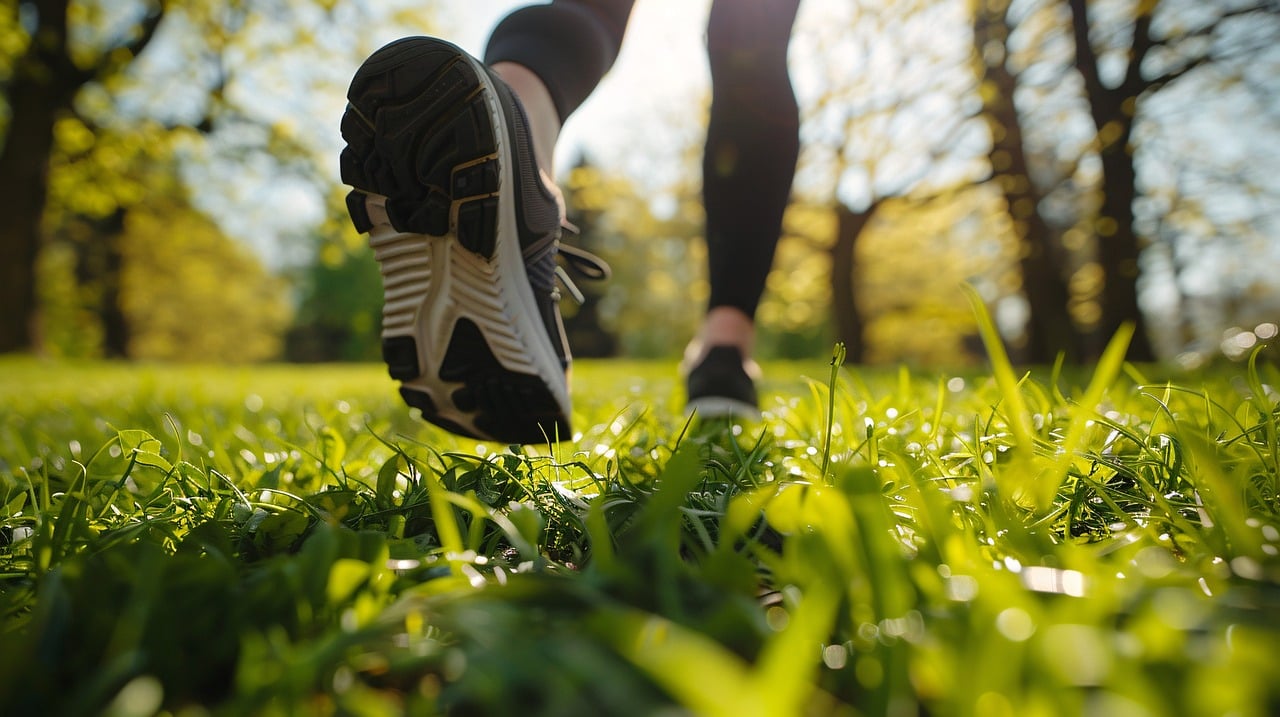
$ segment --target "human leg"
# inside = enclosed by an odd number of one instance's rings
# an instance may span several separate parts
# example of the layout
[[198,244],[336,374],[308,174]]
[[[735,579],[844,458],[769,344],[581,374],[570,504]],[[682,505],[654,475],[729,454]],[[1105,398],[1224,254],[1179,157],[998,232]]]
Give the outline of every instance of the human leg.
[[[703,162],[703,185],[710,288],[707,315],[686,359],[693,365],[689,383],[690,406],[705,414],[728,408],[754,408],[755,398],[749,377],[754,338],[754,317],[771,266],[789,196],[799,150],[799,114],[787,67],[787,48],[800,0],[715,0],[708,19],[707,48],[712,80],[712,103]],[[710,370],[702,370],[716,346],[734,348],[747,366],[740,376],[725,378],[718,375],[735,365],[727,351],[715,352]]]
[[[559,122],[583,100],[617,54],[610,23],[631,1],[560,0],[514,13],[494,34],[494,70],[444,40],[411,37],[384,47],[367,60],[353,79],[341,130],[349,145],[342,156],[343,180],[355,187],[347,201],[354,224],[368,234],[384,276],[383,352],[392,377],[401,381],[401,395],[428,420],[462,435],[504,442],[531,443],[570,437],[567,373],[570,357],[559,315],[556,266],[563,207],[547,175]],[[552,51],[531,40],[521,44],[512,40],[537,32],[548,15],[560,17],[584,33],[575,50],[562,41],[554,50],[562,64],[575,55],[584,67],[566,76],[541,75],[561,67],[541,55]],[[588,67],[581,59],[613,46],[606,59]]]

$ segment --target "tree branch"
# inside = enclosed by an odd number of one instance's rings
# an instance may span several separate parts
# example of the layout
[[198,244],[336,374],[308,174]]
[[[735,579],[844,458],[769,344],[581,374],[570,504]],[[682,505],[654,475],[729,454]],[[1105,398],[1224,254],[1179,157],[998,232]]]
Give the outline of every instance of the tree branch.
[[1193,38],[1211,36],[1224,21],[1257,13],[1268,13],[1272,14],[1280,12],[1280,1],[1273,0],[1247,7],[1239,8],[1221,13],[1215,20],[1203,26],[1193,30],[1157,40],[1152,40],[1152,47],[1167,47],[1174,43]]
[[1145,83],[1145,88],[1149,91],[1157,90],[1173,82],[1197,68],[1210,63],[1212,59],[1207,55],[1202,55],[1187,62],[1176,70],[1172,70],[1150,80]]
[[1124,98],[1136,98],[1147,86],[1142,74],[1142,65],[1153,46],[1151,31],[1154,9],[1158,2],[1140,2],[1133,25],[1133,33],[1129,55],[1129,62],[1123,79],[1116,91]]
[[1098,57],[1090,42],[1090,30],[1086,0],[1068,0],[1071,16],[1072,32],[1075,43],[1076,68],[1081,74],[1091,109],[1091,114],[1098,129],[1106,122],[1105,118],[1100,118],[1094,108],[1099,104],[1094,98],[1106,97],[1108,91],[1101,81],[1098,65]]
[[119,47],[128,50],[131,55],[136,57],[146,48],[154,37],[161,22],[167,13],[165,4],[161,3],[156,11],[146,16],[138,27],[139,31],[132,40],[121,43]]

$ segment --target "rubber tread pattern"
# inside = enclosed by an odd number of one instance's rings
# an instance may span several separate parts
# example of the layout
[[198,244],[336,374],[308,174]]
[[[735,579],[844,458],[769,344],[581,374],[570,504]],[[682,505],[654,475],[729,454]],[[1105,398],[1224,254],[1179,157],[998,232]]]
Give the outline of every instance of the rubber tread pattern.
[[569,426],[561,416],[559,406],[538,377],[506,371],[493,355],[479,328],[466,318],[456,322],[440,371],[441,380],[464,384],[450,396],[454,405],[465,412],[477,414],[477,427],[489,434],[502,436],[517,443],[542,443],[557,437],[569,438]]
[[380,49],[359,69],[348,91],[349,106],[341,122],[341,133],[347,144],[340,157],[341,179],[354,188],[346,200],[356,230],[367,233],[373,226],[363,206],[365,194],[385,195],[388,217],[396,230],[442,237],[449,233],[452,201],[461,201],[459,214],[468,217],[457,237],[465,248],[488,259],[493,258],[497,220],[497,199],[490,196],[498,189],[499,165],[492,157],[498,148],[480,78],[468,63],[444,45],[428,45],[415,38],[407,38]]

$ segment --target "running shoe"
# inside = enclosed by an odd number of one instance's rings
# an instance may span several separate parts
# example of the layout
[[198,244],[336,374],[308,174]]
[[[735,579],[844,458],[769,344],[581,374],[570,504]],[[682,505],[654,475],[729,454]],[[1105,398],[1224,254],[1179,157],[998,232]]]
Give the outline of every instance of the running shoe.
[[382,354],[406,404],[419,409],[424,419],[457,434],[490,441],[521,444],[566,440],[572,436],[568,373],[571,357],[559,311],[558,262],[564,206],[556,189],[544,181],[535,160],[525,112],[509,88],[482,63],[454,45],[434,38],[416,37],[395,41],[374,53],[354,74],[340,130],[347,144],[341,155],[342,180],[353,187],[346,202],[354,226],[367,235],[380,266],[384,288]]
[[686,410],[702,418],[731,417],[749,419],[759,419],[758,398],[753,375],[759,372],[753,362],[748,362],[736,346],[718,345],[711,347],[698,363],[691,368],[686,376],[687,396],[688,400]]

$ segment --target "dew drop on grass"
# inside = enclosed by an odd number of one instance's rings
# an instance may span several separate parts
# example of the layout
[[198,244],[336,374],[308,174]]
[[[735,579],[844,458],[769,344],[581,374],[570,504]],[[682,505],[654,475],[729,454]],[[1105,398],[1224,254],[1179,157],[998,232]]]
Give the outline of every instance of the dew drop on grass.
[[1264,538],[1268,541],[1273,543],[1280,541],[1280,531],[1273,525],[1267,525],[1262,526],[1261,531]]
[[244,405],[247,410],[252,413],[258,413],[264,406],[264,401],[261,396],[254,394],[248,394],[244,400]]
[[1004,610],[997,615],[995,622],[997,630],[1006,638],[1014,642],[1024,642],[1034,634],[1036,626],[1034,621],[1028,613],[1020,608],[1012,607]]
[[162,706],[164,693],[163,687],[159,679],[149,675],[144,675],[135,678],[126,684],[105,711],[109,714],[134,715],[146,715],[153,714]]
[[965,575],[955,575],[948,579],[946,583],[946,592],[949,599],[960,602],[968,602],[976,598],[979,588],[979,583],[975,578]]
[[958,377],[954,377],[948,380],[947,385],[948,390],[954,393],[959,393],[965,390],[966,384],[965,379]]
[[1261,580],[1263,576],[1263,572],[1261,567],[1256,561],[1249,557],[1245,556],[1238,556],[1230,561],[1231,570],[1237,575],[1246,579],[1253,580]]
[[354,676],[352,671],[347,665],[342,665],[334,672],[333,681],[333,689],[335,693],[341,695],[348,691],[354,685]]
[[76,440],[71,440],[69,443],[69,449],[73,457],[78,458],[80,457],[82,448],[80,443]]
[[842,669],[847,665],[849,653],[847,649],[844,645],[829,645],[823,649],[822,659],[826,667],[833,670],[838,670]]
[[187,435],[188,444],[195,447],[202,446],[204,442],[201,434],[197,433],[192,430],[188,430]]
[[1083,573],[1073,570],[1062,570],[1054,568],[1039,566],[1030,566],[1021,571],[1022,584],[1028,589],[1037,592],[1066,595],[1072,597],[1084,597],[1086,593],[1086,578]]
[[1146,577],[1157,581],[1167,576],[1175,570],[1175,560],[1167,549],[1155,547],[1143,548],[1134,558],[1133,562],[1136,568]]

